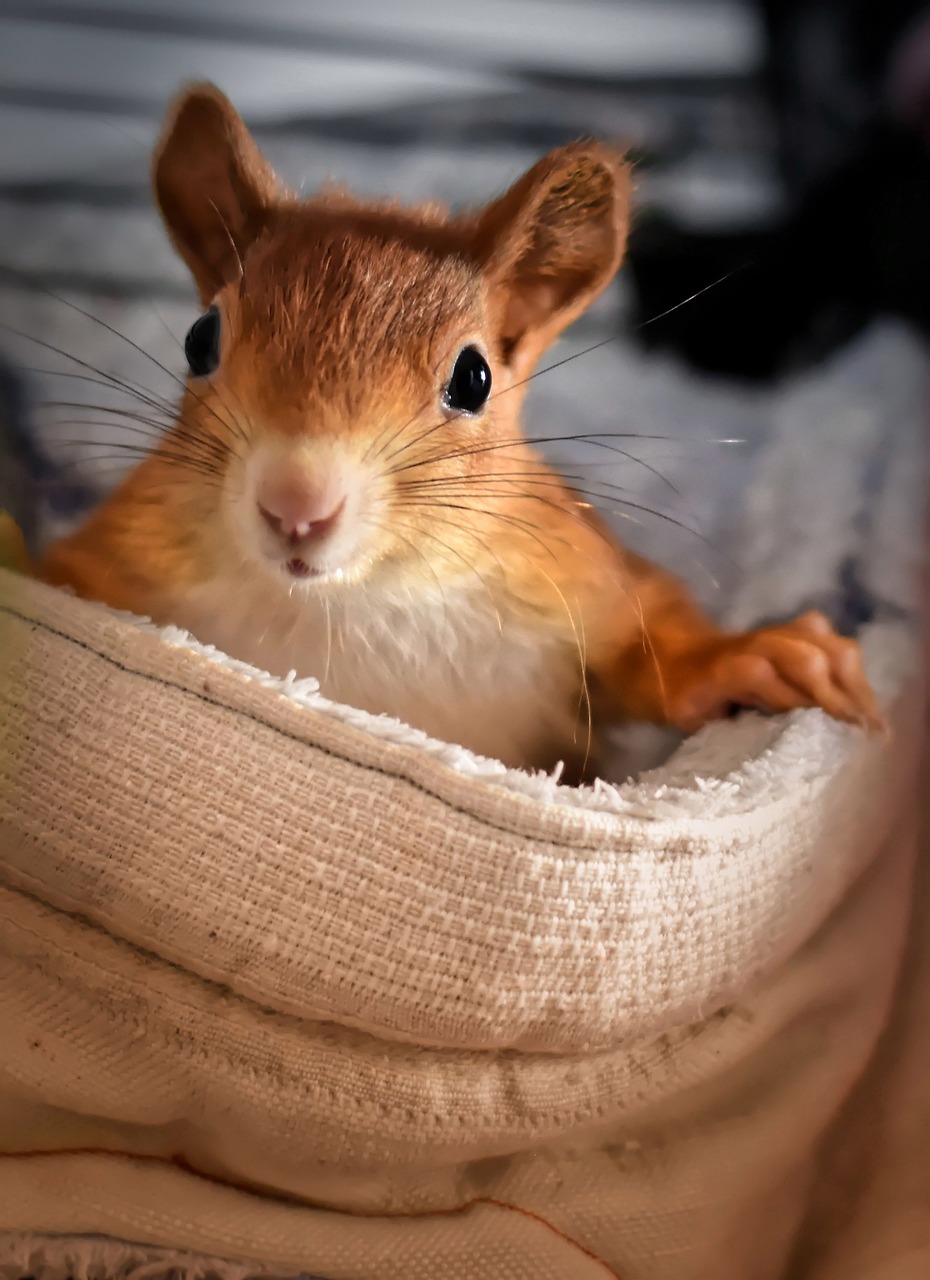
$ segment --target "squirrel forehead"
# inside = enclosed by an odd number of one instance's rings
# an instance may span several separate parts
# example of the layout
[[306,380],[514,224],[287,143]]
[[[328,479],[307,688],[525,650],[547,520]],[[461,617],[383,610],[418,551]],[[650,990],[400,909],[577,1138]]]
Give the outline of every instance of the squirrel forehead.
[[347,341],[360,350],[428,359],[430,347],[451,330],[482,324],[485,303],[483,283],[478,267],[468,259],[466,247],[448,226],[423,227],[399,218],[386,224],[383,216],[366,227],[364,216],[335,216],[306,207],[280,217],[253,245],[245,258],[239,286],[239,305],[244,329],[254,341],[267,340],[296,354],[302,339],[312,333],[318,360],[322,342],[345,357]]

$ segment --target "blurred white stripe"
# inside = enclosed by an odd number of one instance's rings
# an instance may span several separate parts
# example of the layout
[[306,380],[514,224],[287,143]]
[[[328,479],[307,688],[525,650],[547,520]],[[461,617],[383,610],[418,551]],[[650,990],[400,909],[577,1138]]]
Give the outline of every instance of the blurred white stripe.
[[67,181],[78,176],[87,177],[105,169],[112,170],[131,164],[136,171],[148,160],[157,125],[118,116],[77,113],[3,105],[0,109],[0,182]]
[[324,115],[426,99],[430,100],[508,89],[513,82],[487,74],[370,57],[255,47],[213,40],[147,35],[38,22],[2,20],[0,24],[0,84],[5,88],[52,88],[58,91],[111,94],[165,102],[186,79],[212,79],[225,89],[252,121],[303,112]]
[[[461,68],[508,67],[598,75],[742,74],[756,68],[762,48],[762,32],[755,14],[737,0],[470,0],[465,4],[444,4],[431,0],[346,0],[339,4],[321,0],[200,0],[192,11],[189,0],[97,0],[89,7],[121,14],[190,15],[209,20],[235,19],[293,30],[306,37],[314,34],[386,41],[394,48],[406,42],[412,50],[453,55]],[[31,0],[32,13],[55,7],[80,11],[84,6],[80,0]]]

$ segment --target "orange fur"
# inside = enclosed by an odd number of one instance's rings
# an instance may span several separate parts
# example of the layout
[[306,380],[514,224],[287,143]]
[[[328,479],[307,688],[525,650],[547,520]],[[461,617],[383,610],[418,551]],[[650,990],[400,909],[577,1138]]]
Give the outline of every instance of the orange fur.
[[[218,90],[200,85],[180,96],[154,158],[154,189],[171,237],[193,273],[203,302],[220,308],[221,362],[211,377],[189,381],[172,432],[76,534],[54,547],[38,570],[45,579],[118,607],[184,626],[260,665],[291,663],[333,692],[520,765],[588,754],[585,722],[635,717],[693,728],[737,702],[773,709],[816,704],[845,719],[876,724],[880,719],[853,642],[838,638],[819,617],[733,637],[702,616],[676,580],[626,551],[524,440],[519,418],[526,380],[546,346],[609,284],[623,257],[629,210],[630,169],[611,148],[583,141],[552,152],[487,209],[456,218],[439,209],[364,203],[332,189],[303,202],[280,190],[237,114]],[[260,552],[252,473],[263,457],[299,476],[336,466],[351,477],[354,525],[337,575],[297,591]],[[476,417],[443,412],[440,400],[457,353],[468,344],[484,351],[493,373],[493,394]],[[365,671],[357,650],[366,644],[373,655]],[[482,679],[488,714],[480,724]]]

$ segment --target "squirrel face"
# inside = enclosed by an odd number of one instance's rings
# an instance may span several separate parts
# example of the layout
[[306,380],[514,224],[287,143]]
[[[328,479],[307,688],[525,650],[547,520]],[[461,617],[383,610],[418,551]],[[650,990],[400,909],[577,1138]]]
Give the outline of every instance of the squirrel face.
[[[449,228],[439,226],[426,236],[417,217],[393,215],[389,223],[324,205],[283,207],[242,257],[240,275],[222,287],[187,338],[192,377],[181,417],[190,434],[209,438],[239,553],[268,566],[291,583],[354,580],[378,565],[418,562],[428,572],[462,573],[463,537],[455,534],[462,521],[444,519],[438,502],[463,499],[462,484],[504,474],[520,455],[519,394],[502,395],[514,382],[495,339],[494,302],[477,264],[467,261]],[[453,534],[458,550],[442,549]]]
[[405,574],[441,585],[500,555],[509,522],[544,523],[548,474],[524,441],[519,419],[524,384],[544,348],[604,288],[618,267],[625,245],[629,170],[612,150],[591,143],[566,147],[539,162],[509,193],[480,211],[456,217],[435,206],[412,209],[361,201],[334,189],[303,202],[280,189],[240,118],[217,90],[199,86],[182,95],[166,128],[155,159],[155,190],[169,233],[194,275],[205,310],[188,335],[189,383],[170,449],[194,452],[201,469],[213,475],[212,497],[237,555],[293,588],[361,580],[374,572]]

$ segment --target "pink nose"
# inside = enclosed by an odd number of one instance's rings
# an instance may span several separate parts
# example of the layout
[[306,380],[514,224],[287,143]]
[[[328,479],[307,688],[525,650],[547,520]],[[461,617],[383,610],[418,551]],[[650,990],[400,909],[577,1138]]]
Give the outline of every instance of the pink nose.
[[265,523],[274,533],[292,543],[321,538],[335,526],[345,506],[345,498],[326,489],[315,491],[300,487],[276,487],[260,493],[258,500],[258,510]]

